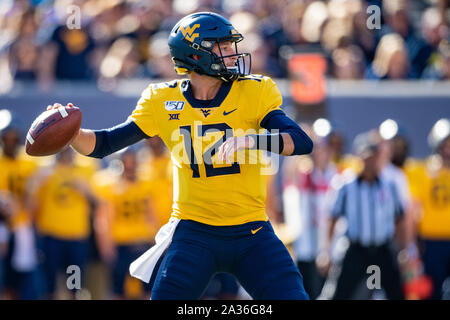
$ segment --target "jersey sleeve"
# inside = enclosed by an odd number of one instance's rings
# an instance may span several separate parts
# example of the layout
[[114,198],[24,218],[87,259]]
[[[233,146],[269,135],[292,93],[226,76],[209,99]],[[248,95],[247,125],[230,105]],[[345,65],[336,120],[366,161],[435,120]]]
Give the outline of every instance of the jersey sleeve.
[[275,110],[281,110],[282,100],[282,96],[277,86],[273,80],[269,77],[265,77],[263,81],[264,82],[261,93],[260,98],[258,111],[257,118],[258,124],[260,125],[265,117],[271,112]]
[[148,86],[143,92],[135,108],[132,113],[127,119],[135,122],[138,127],[147,135],[151,137],[159,134],[159,130],[156,118],[154,107],[151,100],[152,92],[152,86]]

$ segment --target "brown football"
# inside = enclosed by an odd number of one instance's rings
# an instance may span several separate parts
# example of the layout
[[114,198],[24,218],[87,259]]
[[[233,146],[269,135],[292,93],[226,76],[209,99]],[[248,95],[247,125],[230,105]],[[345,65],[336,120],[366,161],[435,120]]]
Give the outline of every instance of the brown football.
[[82,114],[79,108],[75,107],[61,107],[45,111],[36,118],[32,124],[26,136],[26,153],[32,156],[46,156],[56,154],[70,144],[73,139],[80,128],[82,119]]

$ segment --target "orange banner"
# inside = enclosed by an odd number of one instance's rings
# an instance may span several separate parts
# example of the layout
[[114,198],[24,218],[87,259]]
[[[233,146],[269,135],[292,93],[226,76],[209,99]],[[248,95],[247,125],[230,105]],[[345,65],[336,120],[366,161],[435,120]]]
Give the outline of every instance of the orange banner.
[[315,53],[309,53],[305,54],[295,54],[288,60],[288,66],[291,77],[291,91],[293,99],[297,102],[303,104],[314,104],[322,102],[324,100],[326,92],[326,86],[325,75],[327,64],[323,55]]

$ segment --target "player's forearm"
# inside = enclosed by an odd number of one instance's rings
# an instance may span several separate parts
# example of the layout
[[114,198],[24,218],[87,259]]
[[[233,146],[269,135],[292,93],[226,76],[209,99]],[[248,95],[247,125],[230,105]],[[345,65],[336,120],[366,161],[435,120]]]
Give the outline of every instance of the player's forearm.
[[262,127],[272,132],[279,132],[281,136],[279,140],[279,153],[283,155],[299,155],[312,153],[311,152],[313,148],[313,143],[309,136],[306,134],[298,124],[288,117],[280,110],[274,110],[265,118],[261,124]]
[[298,133],[293,134],[290,132],[283,132],[276,134],[270,134],[248,135],[254,139],[250,139],[247,147],[250,149],[254,149],[265,150],[287,156],[293,155],[297,155],[306,154],[310,153],[312,149],[312,142],[307,136],[307,140],[302,138],[302,135],[296,134]]
[[78,152],[86,156],[92,153],[95,147],[96,143],[96,136],[94,132],[94,131],[87,129],[80,129],[78,134],[74,140],[72,141],[71,146]]
[[[87,137],[83,132],[83,136],[80,141],[81,147],[83,148],[81,153],[95,158],[102,158],[131,145],[143,139],[149,138],[133,121],[127,121],[123,123],[108,129],[97,130],[93,131],[90,129]],[[85,139],[89,141],[84,141]]]

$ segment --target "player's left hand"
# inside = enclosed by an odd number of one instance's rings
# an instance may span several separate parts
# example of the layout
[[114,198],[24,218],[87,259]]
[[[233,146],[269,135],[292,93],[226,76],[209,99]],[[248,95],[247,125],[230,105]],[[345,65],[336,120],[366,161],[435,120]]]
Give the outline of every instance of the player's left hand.
[[251,137],[247,136],[241,136],[239,137],[231,137],[226,140],[219,148],[218,153],[218,159],[221,163],[225,162],[226,163],[232,163],[232,155],[239,150],[253,148],[255,141]]

